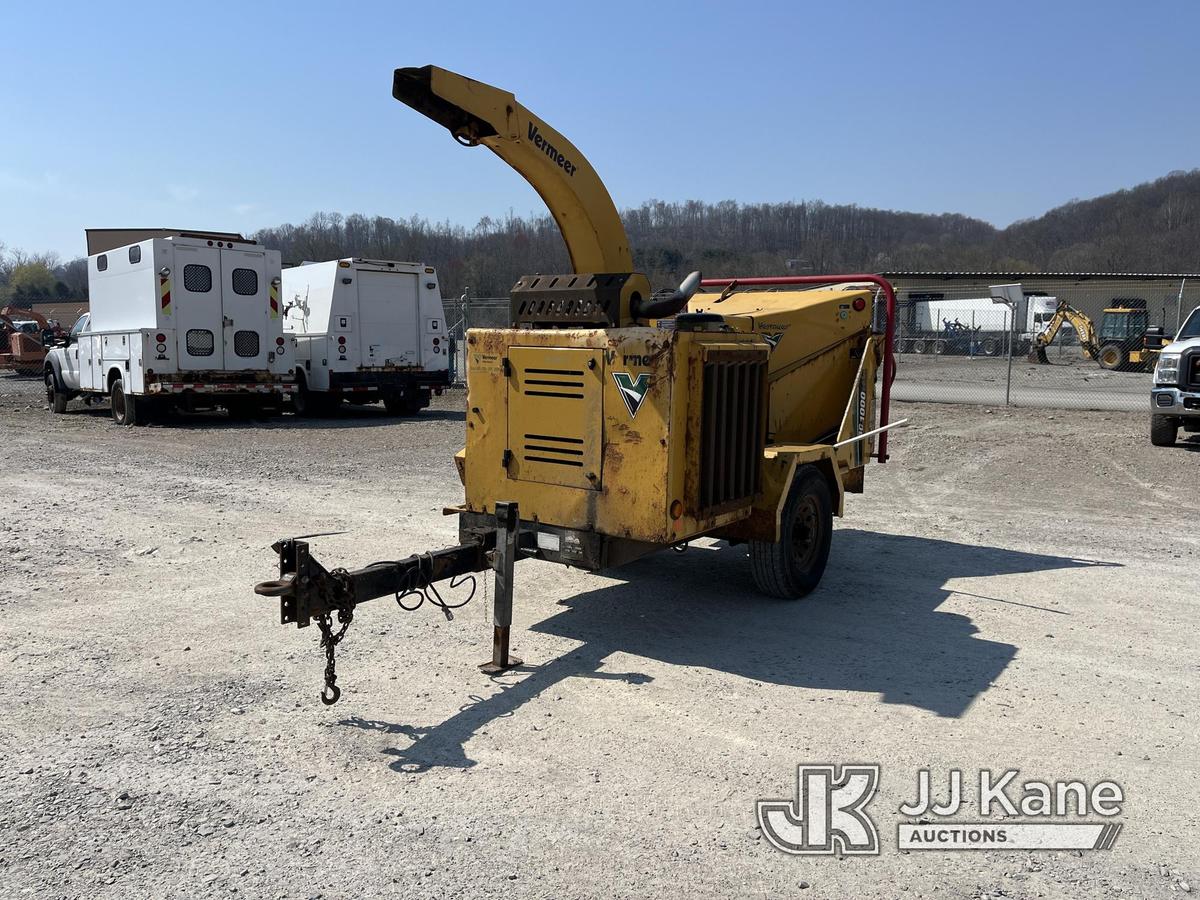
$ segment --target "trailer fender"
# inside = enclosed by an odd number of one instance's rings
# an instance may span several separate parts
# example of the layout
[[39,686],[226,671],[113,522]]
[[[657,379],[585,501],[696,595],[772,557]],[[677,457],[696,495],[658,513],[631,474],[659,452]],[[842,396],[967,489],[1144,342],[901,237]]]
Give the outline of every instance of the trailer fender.
[[844,513],[845,486],[833,456],[834,450],[831,445],[769,445],[765,448],[761,471],[761,487],[748,517],[711,532],[713,536],[737,542],[753,540],[774,542],[779,538],[784,505],[799,471],[806,466],[813,468],[821,473],[829,486],[834,515],[841,517]]

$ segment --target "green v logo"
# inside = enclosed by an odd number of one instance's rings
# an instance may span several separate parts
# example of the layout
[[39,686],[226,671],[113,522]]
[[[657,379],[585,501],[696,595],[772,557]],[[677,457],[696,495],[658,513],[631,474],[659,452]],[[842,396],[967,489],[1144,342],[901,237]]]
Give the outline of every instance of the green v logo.
[[647,394],[650,383],[650,373],[640,373],[635,380],[627,372],[613,372],[613,377],[623,401],[630,414],[631,418],[635,417]]
[[767,342],[773,351],[783,336],[783,332],[777,332],[779,333],[771,334],[763,333],[762,335],[763,339]]

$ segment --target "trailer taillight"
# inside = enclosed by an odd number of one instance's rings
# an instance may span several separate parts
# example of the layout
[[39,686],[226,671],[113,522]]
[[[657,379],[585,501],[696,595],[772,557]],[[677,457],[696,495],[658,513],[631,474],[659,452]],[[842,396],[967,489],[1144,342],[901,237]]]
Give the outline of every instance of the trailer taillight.
[[439,345],[441,343],[440,342],[439,338],[435,337],[436,338],[433,338],[432,342],[435,347]]
[[346,339],[344,335],[338,337],[338,341],[339,345],[343,345],[346,343]]
[[861,298],[856,298],[853,302],[853,308],[857,311],[864,311],[866,303],[865,299],[860,297]]
[[277,345],[282,347],[285,343],[285,339],[284,338],[280,336],[281,337],[277,337],[276,342]]
[[167,337],[162,333],[158,333],[156,336],[156,342],[161,343],[165,343]]

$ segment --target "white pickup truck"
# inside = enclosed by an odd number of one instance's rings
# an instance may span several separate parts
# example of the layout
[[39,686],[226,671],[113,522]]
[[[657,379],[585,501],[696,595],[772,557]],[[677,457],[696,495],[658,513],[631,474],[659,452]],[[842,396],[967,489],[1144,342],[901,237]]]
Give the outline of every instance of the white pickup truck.
[[1156,446],[1171,446],[1175,444],[1180,426],[1190,433],[1200,432],[1200,307],[1196,307],[1187,318],[1173,341],[1162,348],[1155,366],[1151,396],[1151,416],[1150,431],[1151,443]]
[[47,398],[54,413],[64,412],[71,397],[110,401],[114,421],[125,426],[143,423],[168,406],[196,409],[223,407],[235,416],[248,416],[278,407],[294,389],[294,342],[283,334],[280,301],[281,271],[280,254],[237,236],[182,232],[164,237],[154,237],[91,254],[88,260],[90,312],[76,323],[64,345],[48,352],[44,369]]
[[449,383],[449,345],[436,270],[421,263],[355,258],[302,264],[282,271],[286,334],[296,339],[297,387],[292,406],[300,416],[332,412],[343,399],[356,405],[382,401],[389,413],[412,415],[429,405],[432,391],[440,394]]

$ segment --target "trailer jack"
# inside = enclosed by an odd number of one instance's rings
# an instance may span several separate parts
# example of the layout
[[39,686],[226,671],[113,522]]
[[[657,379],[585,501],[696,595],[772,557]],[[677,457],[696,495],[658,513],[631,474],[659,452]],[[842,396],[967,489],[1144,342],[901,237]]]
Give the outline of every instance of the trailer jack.
[[[342,693],[336,684],[335,648],[344,638],[359,604],[381,597],[393,596],[402,609],[414,611],[427,599],[450,619],[453,610],[465,605],[474,595],[474,586],[468,598],[454,605],[444,600],[434,585],[447,579],[454,588],[477,573],[492,567],[495,574],[495,592],[492,657],[479,667],[488,674],[495,674],[523,664],[509,652],[512,617],[514,566],[521,548],[520,522],[517,503],[496,503],[495,529],[477,532],[473,539],[453,547],[413,555],[403,560],[375,562],[357,570],[327,569],[311,556],[307,541],[297,538],[283,539],[272,545],[279,556],[279,578],[255,585],[255,594],[280,599],[280,624],[295,624],[303,629],[316,620],[326,658],[325,683],[320,698],[325,705],[336,703]],[[420,596],[416,604],[405,604],[405,598]],[[335,632],[333,622],[335,614],[339,628]]]

